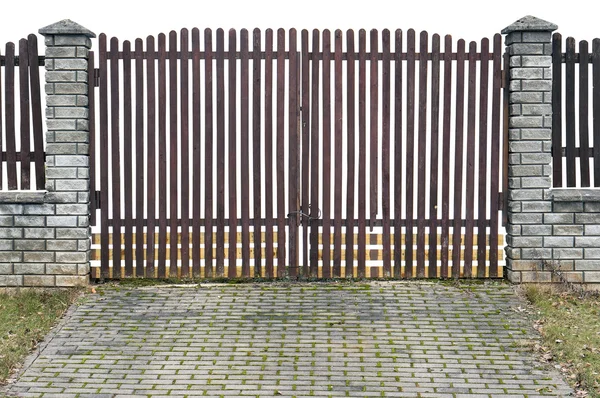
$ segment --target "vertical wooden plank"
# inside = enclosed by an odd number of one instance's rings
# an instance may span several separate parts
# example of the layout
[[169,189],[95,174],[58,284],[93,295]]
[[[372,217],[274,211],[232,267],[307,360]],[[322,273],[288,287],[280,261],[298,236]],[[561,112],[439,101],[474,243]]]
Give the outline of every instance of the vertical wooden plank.
[[414,216],[413,212],[414,190],[414,159],[415,151],[414,146],[415,122],[415,31],[409,28],[407,38],[407,84],[406,88],[407,106],[407,110],[406,155],[406,203],[405,262],[405,278],[413,278],[413,222]]
[[431,120],[430,175],[429,227],[429,236],[428,277],[433,278],[438,277],[437,267],[438,259],[437,255],[438,239],[438,180],[439,144],[440,78],[440,35],[434,34],[432,38],[431,92]]
[[310,140],[311,150],[310,171],[311,169],[310,184],[311,205],[310,212],[311,216],[310,223],[310,276],[314,278],[318,276],[319,224],[315,214],[319,205],[319,140],[319,123],[320,119],[319,104],[319,74],[320,70],[319,66],[320,32],[315,29],[312,33],[312,43],[311,66],[312,64],[311,77],[311,136]]
[[16,152],[15,131],[15,48],[14,43],[6,43],[5,62],[5,112],[6,134],[6,149],[7,171],[8,190],[14,190],[18,189],[17,178],[17,170],[16,166],[17,160]]
[[169,241],[170,250],[169,269],[169,277],[179,277],[178,272],[178,244],[179,236],[178,229],[179,175],[179,165],[178,156],[179,152],[178,141],[178,117],[179,115],[178,102],[177,42],[177,33],[172,30],[169,34],[168,60],[169,78],[169,136],[168,140],[169,150],[169,160],[168,164],[170,189],[168,193],[169,197],[169,230],[170,234]]
[[461,38],[457,44],[457,65],[456,88],[456,109],[455,132],[455,163],[453,172],[454,178],[454,208],[452,262],[452,277],[457,279],[460,275],[460,271],[462,224],[462,210],[463,184],[462,177],[463,173],[464,119],[464,98],[465,72],[464,68],[465,58],[465,41]]
[[552,66],[553,70],[552,83],[552,153],[553,183],[553,187],[562,187],[562,176],[563,172],[562,161],[562,124],[563,120],[562,115],[562,50],[562,37],[560,33],[554,33],[552,41]]
[[180,126],[180,151],[181,155],[180,160],[179,167],[181,171],[181,191],[180,202],[181,210],[181,260],[180,277],[185,278],[190,277],[189,262],[189,223],[190,219],[189,210],[190,186],[189,169],[189,61],[190,57],[189,50],[189,33],[187,29],[182,29],[180,33],[180,51],[181,55],[180,68],[180,113],[181,117]]
[[159,201],[158,206],[159,217],[158,268],[158,277],[162,278],[166,277],[166,263],[167,225],[167,155],[166,151],[167,147],[166,128],[166,107],[167,103],[166,98],[166,60],[167,56],[166,51],[166,36],[161,33],[158,37],[158,108],[159,112],[158,129],[158,173],[159,177],[158,196]]
[[331,223],[330,216],[331,202],[330,198],[331,186],[331,80],[330,62],[331,60],[331,43],[329,30],[323,30],[323,70],[322,93],[323,102],[322,107],[323,118],[322,119],[323,142],[322,146],[323,154],[323,176],[322,180],[323,192],[323,221],[322,240],[323,244],[322,255],[322,274],[323,278],[331,278],[331,265],[330,261],[331,253]]
[[488,99],[489,95],[488,91],[489,73],[489,40],[485,37],[481,42],[480,61],[479,118],[479,136],[478,155],[479,159],[478,172],[478,189],[477,246],[477,277],[481,278],[485,277],[486,271],[486,218],[488,201],[487,200],[487,179],[488,171],[487,167],[488,137]]
[[133,157],[138,155],[133,151],[132,130],[132,78],[131,61],[132,57],[131,48],[131,43],[128,41],[123,41],[123,126],[124,144],[123,148],[124,200],[124,240],[125,276],[129,277],[133,276],[133,179],[132,175],[133,171]]
[[[200,125],[201,121],[201,85],[200,54],[200,33],[198,28],[192,28],[192,35],[192,112],[192,162],[193,166],[192,173],[192,251],[191,255],[192,259],[192,277],[197,278],[201,276],[201,252],[200,248],[201,242],[201,204],[203,193],[201,186],[202,177],[201,154],[201,129]],[[212,247],[205,246],[205,252],[212,251]]]
[[[88,96],[89,118],[89,183],[90,205],[90,225],[95,227],[98,204],[98,199],[96,196],[96,161],[97,157],[96,148],[96,122],[95,63],[95,55],[93,51],[88,52]],[[33,120],[34,152],[36,175],[36,189],[42,189],[45,178],[43,142],[43,132],[42,127],[40,94],[39,69],[37,65],[31,69],[30,75],[32,87]],[[30,65],[37,60],[37,45],[34,49],[36,53],[35,58],[31,60],[31,49],[30,52]],[[41,170],[38,166],[39,162],[42,165]],[[37,74],[34,78],[33,74]],[[40,179],[40,172],[42,175]]]
[[588,110],[588,101],[589,69],[588,67],[590,59],[587,41],[580,41],[579,44],[579,105],[579,145],[580,167],[580,187],[590,187],[589,155],[589,133]]
[[224,33],[223,29],[217,29],[217,35],[216,58],[217,85],[216,120],[217,134],[216,138],[217,144],[216,160],[217,176],[217,221],[216,244],[216,277],[224,277],[225,224],[225,120],[225,102],[224,51]]
[[566,41],[566,95],[565,99],[566,109],[566,161],[567,187],[576,187],[576,157],[575,138],[576,134],[575,119],[575,65],[576,61],[575,44],[575,40],[570,36]]
[[286,257],[285,248],[286,243],[285,232],[286,217],[285,204],[285,170],[287,167],[284,162],[285,156],[285,73],[285,30],[281,28],[277,32],[277,83],[276,88],[277,92],[276,103],[276,152],[277,160],[276,164],[277,206],[277,277],[281,278],[286,275],[285,262]]
[[[342,31],[337,29],[334,33],[334,153],[335,165],[342,165],[343,161],[342,148],[343,150],[342,124],[343,120],[342,97]],[[341,277],[341,260],[342,254],[341,249],[342,237],[342,233],[341,229],[342,225],[342,167],[334,167],[334,244],[333,267],[333,277]]]
[[378,205],[379,169],[378,127],[379,111],[379,107],[378,98],[379,94],[378,53],[378,33],[376,29],[370,30],[370,87],[369,91],[370,95],[370,162],[369,170],[370,192],[370,202],[369,206],[370,214],[370,228],[372,232],[377,217]]
[[[156,256],[155,243],[156,213],[156,65],[155,40],[153,36],[148,36],[146,40],[146,50],[147,54],[146,69],[147,99],[147,157],[145,162],[147,171],[147,225],[146,264],[145,275],[148,279],[155,277],[155,260]],[[102,188],[100,193],[104,193],[104,188]],[[105,203],[103,199],[101,203]]]
[[[5,109],[2,105],[3,92],[2,89],[2,67],[0,67],[0,189],[3,189],[3,168],[4,160],[2,157],[3,147],[3,143],[2,139],[3,135],[3,117]],[[0,57],[2,52],[0,48]]]
[[136,265],[136,277],[145,277],[144,261],[144,205],[146,197],[144,193],[144,173],[145,169],[144,164],[144,150],[145,146],[144,141],[144,86],[143,63],[143,44],[141,39],[137,39],[135,42],[134,56],[135,60],[135,117],[136,155],[135,159],[136,165],[135,193],[136,207],[136,220],[135,225],[136,235],[136,249],[135,253]]
[[416,255],[417,259],[417,277],[422,278],[425,276],[425,238],[426,178],[425,180],[426,166],[427,132],[427,94],[428,72],[428,63],[427,59],[428,51],[428,34],[424,30],[420,35],[419,76],[419,92],[418,115],[418,145],[417,176],[418,180],[417,185],[417,251]]
[[254,250],[254,275],[258,277],[263,276],[262,263],[262,243],[263,239],[261,238],[262,198],[261,194],[262,190],[262,175],[261,160],[263,151],[261,149],[261,113],[262,109],[261,102],[262,71],[261,64],[261,32],[257,27],[253,32],[253,51],[252,56],[253,78],[252,120],[253,148],[253,199],[254,211],[253,228]]
[[267,28],[265,40],[265,125],[265,207],[266,211],[265,218],[265,252],[266,254],[265,273],[268,278],[274,278],[274,267],[273,263],[274,257],[273,232],[273,212],[274,208],[273,199],[273,31]]
[[359,124],[358,128],[359,138],[358,182],[358,227],[357,276],[363,279],[366,275],[366,31],[362,29],[359,32],[359,77],[358,81],[359,89],[358,116]]
[[110,127],[111,133],[111,170],[112,176],[111,180],[112,194],[113,248],[113,278],[121,278],[121,247],[122,243],[121,232],[121,190],[123,189],[120,176],[121,172],[120,137],[120,90],[118,46],[118,39],[113,37],[110,41],[110,50],[109,54],[110,62],[110,103],[111,123]]
[[108,146],[108,90],[107,39],[105,34],[100,34],[98,41],[99,45],[100,99],[100,152],[101,218],[100,228],[101,236],[101,278],[107,278],[109,275],[109,221],[108,191],[109,187]]
[[400,278],[402,274],[401,262],[402,258],[402,186],[403,164],[402,156],[403,148],[403,137],[402,110],[403,100],[402,95],[403,81],[402,40],[402,31],[398,28],[395,32],[394,69],[394,272],[394,278]]
[[241,115],[240,123],[241,143],[241,150],[240,159],[241,165],[240,169],[241,189],[241,211],[242,233],[242,277],[246,278],[250,277],[250,241],[249,222],[250,197],[249,182],[250,178],[249,147],[249,67],[248,40],[248,32],[245,28],[240,31],[241,71],[241,107],[240,111]]
[[355,153],[356,149],[355,136],[355,103],[356,99],[355,86],[355,61],[354,30],[348,30],[346,35],[347,57],[346,69],[347,105],[347,151],[347,160],[346,164],[347,176],[346,213],[346,252],[345,275],[349,279],[354,276],[354,243],[355,201]]
[[475,42],[469,42],[468,83],[467,141],[466,148],[467,153],[466,162],[466,220],[464,250],[464,272],[463,277],[472,278],[473,242],[474,214],[474,208],[475,184],[474,180],[475,168],[475,149],[476,97],[476,56],[477,46]]
[[[28,45],[28,52],[30,69],[29,74],[31,93],[32,123],[34,146],[34,154],[36,181],[36,189],[39,190],[45,189],[45,171],[43,142],[44,144],[42,111],[40,83],[37,37],[35,34],[30,34],[27,39]],[[95,136],[95,115],[93,111],[90,114],[90,140]],[[92,203],[92,211],[91,224],[95,226],[95,192],[93,192]],[[91,174],[96,169],[90,163],[90,184],[95,191],[95,176]],[[90,109],[94,109],[94,103],[93,92],[95,88],[91,85],[90,90]],[[90,69],[93,70],[94,66],[94,55],[92,51],[89,60]],[[91,140],[90,143],[90,156],[94,157],[96,153],[92,154],[93,144]]]
[[289,246],[288,250],[289,254],[288,261],[289,275],[292,279],[298,277],[299,263],[299,241],[298,232],[299,220],[300,201],[299,188],[300,176],[299,172],[300,150],[300,135],[298,129],[298,64],[297,41],[297,34],[296,30],[292,28],[289,32],[289,110],[288,118],[289,132],[289,206],[288,210],[289,216]]
[[390,31],[386,29],[382,31],[382,49],[383,53],[382,76],[382,140],[381,144],[382,162],[382,207],[383,227],[382,231],[383,255],[383,276],[387,278],[392,276],[391,267],[391,247],[390,236],[391,232],[390,197],[390,101],[391,97],[390,64],[391,59],[390,48]]
[[181,245],[181,277],[186,278],[190,276],[190,150],[189,148],[190,144],[189,137],[190,133],[189,106],[189,63],[190,59],[189,40],[189,33],[187,29],[181,29],[180,45],[181,57],[181,62],[179,66],[181,74],[179,95],[181,104],[180,108],[181,116],[180,134],[181,154],[181,161],[179,167],[181,171]]
[[213,107],[213,58],[212,31],[207,28],[204,32],[205,73],[204,87],[205,91],[204,112],[205,110],[205,188],[204,192],[205,200],[205,239],[204,244],[205,248],[204,269],[204,273],[205,277],[210,278],[214,277],[213,270],[213,251],[215,247],[213,239],[213,212],[214,200],[213,177]]
[[594,165],[594,187],[600,187],[600,39],[594,39],[592,43],[592,61],[593,65],[592,76],[593,91],[592,95],[593,99],[593,139],[594,145],[593,149]]
[[236,68],[237,34],[234,29],[229,29],[228,80],[228,135],[229,149],[228,158],[229,162],[228,166],[229,176],[228,183],[229,205],[229,238],[228,277],[233,278],[237,276],[236,264],[237,262],[237,124],[237,111],[236,107],[237,101],[237,73]]
[[302,221],[302,261],[303,267],[302,274],[305,278],[309,276],[309,258],[308,254],[309,240],[308,231],[311,220],[306,215],[311,218],[311,208],[309,199],[310,189],[310,102],[310,68],[309,43],[308,30],[302,30],[301,35],[301,135],[301,178],[302,178],[300,190],[302,195],[301,202],[301,210],[303,214]]
[[442,162],[442,195],[441,199],[442,205],[441,238],[441,249],[440,258],[441,262],[440,271],[440,276],[446,279],[449,275],[448,271],[449,257],[449,228],[450,224],[449,219],[450,197],[449,185],[450,179],[450,153],[451,137],[450,132],[451,128],[452,88],[452,37],[446,34],[445,38],[443,59],[444,59],[444,95],[443,112],[442,151],[443,155]]
[[[502,53],[503,51],[502,38],[500,34],[494,35],[493,64],[492,114],[491,143],[490,170],[490,223],[489,254],[489,277],[500,277],[498,270],[498,248],[499,218],[498,211],[500,198],[499,194],[500,154],[502,150],[500,143],[500,137],[501,133],[500,128],[501,102],[502,78]],[[507,195],[506,190],[504,195]]]
[[30,153],[30,108],[29,85],[28,73],[29,65],[28,48],[26,39],[19,40],[19,57],[20,109],[20,136],[21,140],[20,151],[20,162],[21,166],[20,181],[20,190],[30,190],[30,168],[31,164]]

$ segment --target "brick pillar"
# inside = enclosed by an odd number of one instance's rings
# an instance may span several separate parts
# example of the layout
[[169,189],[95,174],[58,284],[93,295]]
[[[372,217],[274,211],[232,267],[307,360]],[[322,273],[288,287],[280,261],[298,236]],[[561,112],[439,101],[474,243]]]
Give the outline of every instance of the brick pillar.
[[69,20],[64,20],[40,29],[39,33],[45,36],[46,50],[46,90],[47,98],[46,119],[47,123],[46,146],[46,205],[49,213],[46,217],[46,273],[55,276],[55,286],[68,286],[86,284],[89,277],[90,240],[91,234],[89,223],[90,204],[89,189],[89,121],[88,98],[88,54],[94,33]]
[[547,241],[553,233],[551,221],[545,213],[552,213],[552,202],[550,197],[551,179],[551,119],[552,115],[551,96],[552,81],[551,60],[551,36],[553,31],[557,29],[556,25],[530,16],[526,16],[504,29],[506,50],[510,58],[510,67],[508,76],[509,98],[509,111],[508,218],[506,246],[508,279],[514,282],[550,282],[551,274],[547,266],[553,255]]

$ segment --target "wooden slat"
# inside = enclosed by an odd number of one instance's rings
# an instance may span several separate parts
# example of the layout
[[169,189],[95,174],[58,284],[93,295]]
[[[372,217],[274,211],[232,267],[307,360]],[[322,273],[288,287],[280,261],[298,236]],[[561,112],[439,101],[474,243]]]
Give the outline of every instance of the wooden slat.
[[[4,109],[2,105],[3,92],[2,89],[2,69],[0,66],[0,154],[2,153],[4,144],[2,139],[3,135],[3,121]],[[3,189],[3,159],[0,159],[0,189]],[[0,48],[0,58],[2,51]]]
[[281,28],[277,30],[277,57],[276,107],[276,152],[277,160],[275,169],[276,173],[276,179],[277,223],[278,239],[277,244],[279,248],[277,262],[277,277],[283,277],[286,275],[285,262],[286,258],[285,247],[285,225],[286,221],[285,200],[285,170],[287,166],[284,161],[285,157],[285,75],[285,59],[284,55],[285,47],[285,30]]
[[331,83],[330,79],[331,43],[329,30],[322,31],[323,41],[323,70],[322,93],[323,102],[322,105],[322,132],[323,142],[322,146],[323,156],[323,175],[322,180],[323,194],[322,198],[323,214],[323,227],[322,231],[324,248],[323,253],[323,277],[327,278],[331,277],[330,231],[331,227],[330,222],[330,216],[331,202],[330,198],[331,186],[331,114],[330,110],[331,106]]
[[224,247],[225,223],[225,143],[226,139],[225,134],[225,94],[224,49],[224,31],[218,28],[217,33],[216,60],[217,84],[216,121],[217,131],[216,142],[217,148],[216,157],[217,179],[217,230],[216,234],[217,238],[216,265],[216,276],[220,277],[224,276],[224,259],[223,255]]
[[249,183],[250,177],[249,146],[249,73],[248,32],[245,28],[240,31],[241,71],[241,107],[240,132],[241,150],[240,159],[241,165],[240,169],[241,189],[240,195],[241,199],[242,237],[242,277],[250,277],[250,255],[249,208],[250,194]]
[[[489,74],[489,62],[488,58],[489,50],[489,40],[485,37],[481,42],[481,60],[480,64],[479,113],[479,131],[478,156],[479,160],[478,169],[478,204],[477,227],[479,242],[485,237],[486,233],[485,221],[488,202],[487,199],[487,178],[488,172],[487,167],[488,139],[488,100],[489,94],[488,90]],[[485,246],[480,244],[477,247],[477,263],[482,265],[485,261]],[[478,277],[485,277],[485,267],[477,266],[477,273]],[[497,213],[492,213],[492,217],[497,218]]]
[[[118,47],[119,43],[117,38],[113,37],[110,41],[110,50],[109,54],[110,64],[110,106],[111,122],[110,126],[111,138],[111,173],[112,201],[112,211],[111,218],[113,221],[113,234],[119,236],[121,233],[121,185],[120,132],[120,87],[119,70]],[[113,265],[113,270],[117,275],[121,275],[121,263],[118,262]],[[116,257],[120,259],[120,248],[116,248],[115,253]]]
[[252,105],[252,127],[253,173],[253,199],[254,223],[253,232],[255,245],[254,249],[257,254],[254,264],[254,274],[258,276],[263,276],[262,263],[262,258],[260,255],[260,240],[256,239],[261,233],[261,228],[256,220],[260,220],[262,216],[262,174],[261,161],[263,152],[261,148],[261,118],[262,114],[261,97],[262,73],[260,52],[261,48],[261,32],[257,27],[253,32],[253,47],[252,66],[253,70]]
[[8,190],[14,190],[18,189],[16,160],[15,123],[15,47],[13,43],[7,43],[5,55],[5,112],[6,136],[7,172]]
[[[136,148],[135,160],[136,164],[135,187],[136,213],[136,223],[135,227],[136,233],[136,251],[134,255],[138,258],[143,258],[144,252],[141,236],[143,231],[144,205],[146,197],[144,190],[144,173],[145,169],[144,164],[144,86],[143,61],[143,43],[141,39],[137,39],[135,42],[134,56],[135,60],[135,126]],[[144,268],[139,261],[136,265],[136,277],[144,277]],[[90,154],[93,152],[90,147]]]
[[383,53],[382,74],[382,98],[381,102],[382,114],[382,140],[381,144],[382,162],[382,171],[381,175],[382,183],[382,206],[383,228],[383,277],[392,277],[391,266],[391,255],[390,238],[391,228],[390,221],[391,217],[390,210],[390,114],[391,99],[390,64],[391,60],[390,47],[390,31],[386,29],[382,31],[382,49]]
[[123,179],[124,185],[123,189],[124,199],[124,216],[125,220],[124,227],[125,249],[124,247],[125,270],[125,276],[130,278],[133,274],[133,258],[132,249],[133,243],[132,239],[133,229],[133,225],[132,221],[133,217],[133,179],[132,175],[133,171],[133,158],[135,154],[132,143],[132,124],[133,120],[132,109],[132,79],[131,62],[132,56],[131,49],[131,45],[129,41],[123,41],[123,128],[124,142],[123,151]]
[[[169,231],[172,238],[177,233],[178,208],[179,196],[179,170],[178,153],[179,155],[178,140],[178,118],[179,114],[178,101],[178,73],[176,53],[177,51],[177,33],[174,31],[169,32],[168,61],[169,79],[168,83],[169,97],[169,130],[168,134],[169,156],[168,168],[169,172],[169,210],[170,222]],[[171,257],[169,272],[169,276],[174,277],[178,276],[177,262],[175,258]]]
[[428,34],[424,30],[420,35],[419,41],[420,45],[419,72],[419,91],[418,114],[417,183],[417,251],[416,255],[417,261],[416,277],[423,278],[425,275],[425,219],[426,197],[426,180],[427,134],[427,106],[428,64],[426,58],[428,51]]
[[369,168],[370,194],[370,201],[369,205],[370,217],[371,222],[376,219],[378,210],[378,197],[379,173],[378,162],[379,164],[378,133],[379,105],[378,99],[379,91],[378,85],[379,81],[378,68],[378,33],[376,29],[371,29],[370,34],[370,99],[369,103],[370,107],[370,141],[370,164]]
[[552,41],[552,66],[553,70],[552,83],[552,151],[553,187],[562,187],[562,176],[563,172],[562,163],[562,124],[563,120],[562,115],[562,62],[561,58],[562,52],[562,36],[558,33],[554,33]]
[[354,244],[355,200],[355,104],[356,97],[355,88],[355,76],[354,37],[354,30],[347,30],[346,43],[348,55],[346,74],[347,78],[346,84],[347,90],[347,119],[346,123],[347,127],[347,161],[346,166],[347,174],[346,215],[346,253],[345,276],[351,278],[354,274]]
[[[229,145],[228,156],[228,169],[229,173],[228,183],[229,205],[229,241],[235,243],[237,228],[237,129],[236,125],[237,121],[237,90],[237,70],[235,53],[237,45],[237,32],[233,29],[229,29],[229,36],[228,83],[228,141]],[[232,244],[230,247],[228,265],[228,277],[232,278],[237,276],[237,272],[236,263],[237,259],[236,254]]]
[[100,174],[101,214],[100,231],[101,229],[101,277],[106,278],[109,274],[109,261],[108,252],[109,230],[108,221],[109,217],[108,206],[109,169],[108,164],[108,86],[107,59],[107,39],[105,34],[101,34],[98,39],[99,45],[100,97],[100,138],[99,142],[100,146],[99,150],[100,154]]
[[451,133],[452,83],[452,61],[450,55],[452,52],[452,37],[446,34],[444,46],[444,81],[443,106],[442,149],[443,156],[442,161],[442,195],[441,199],[442,207],[441,236],[441,245],[442,249],[440,254],[441,264],[440,271],[441,277],[446,278],[449,276],[448,270],[449,260],[449,229],[450,225],[449,221],[450,205],[450,157]]
[[[403,162],[402,157],[403,149],[403,145],[402,141],[403,137],[402,109],[403,101],[402,97],[403,87],[403,72],[401,56],[402,52],[402,31],[399,29],[395,31],[394,76],[394,234],[401,234],[402,228],[401,222],[402,214],[402,188]],[[402,250],[400,240],[394,241],[394,269],[393,276],[398,279],[401,275],[401,256]]]
[[[500,34],[494,35],[493,62],[493,77],[492,100],[492,116],[491,139],[490,180],[490,228],[489,243],[491,247],[490,254],[489,275],[500,278],[498,263],[499,221],[498,211],[500,198],[499,197],[500,154],[503,149],[500,144],[500,126],[501,104],[502,72],[502,53],[503,51],[502,38]],[[508,195],[508,192],[504,191],[504,195]],[[508,178],[504,176],[505,182]]]
[[[343,111],[342,107],[343,103],[342,92],[343,88],[342,77],[342,34],[341,30],[336,30],[334,34],[334,147],[335,165],[343,165],[343,160],[342,147],[343,141],[342,133]],[[334,167],[334,232],[333,277],[341,277],[341,266],[342,250],[341,246],[342,236],[342,167]]]
[[189,61],[190,57],[189,48],[189,31],[185,28],[180,31],[180,51],[181,55],[180,68],[180,114],[181,118],[180,129],[180,150],[181,154],[179,166],[181,173],[181,193],[180,202],[182,246],[182,253],[180,273],[180,277],[185,278],[190,277],[189,260],[189,209],[190,187],[189,183],[190,179],[189,166]]
[[289,32],[289,111],[288,119],[289,131],[289,150],[288,154],[289,158],[289,203],[288,212],[290,216],[289,224],[288,257],[289,277],[294,278],[298,277],[299,263],[299,244],[298,227],[300,219],[297,211],[300,210],[300,194],[299,190],[300,174],[299,170],[300,164],[300,135],[298,129],[298,94],[299,96],[298,82],[297,31],[292,28]]
[[305,215],[311,216],[310,196],[310,125],[311,121],[310,116],[310,93],[310,69],[309,42],[309,34],[308,30],[302,30],[301,35],[301,121],[301,177],[302,179],[300,188],[301,192],[301,210],[303,214],[302,219],[302,252],[301,256],[303,265],[302,274],[305,278],[309,276],[309,235],[308,233],[310,220]]
[[312,33],[312,47],[311,64],[312,68],[311,73],[311,112],[310,143],[311,147],[310,154],[311,157],[310,164],[311,173],[310,178],[311,182],[310,187],[311,206],[310,211],[311,216],[310,223],[310,232],[309,271],[311,277],[317,277],[319,268],[317,255],[318,249],[318,237],[319,233],[318,221],[315,215],[319,206],[319,143],[320,131],[319,126],[320,116],[319,95],[319,78],[320,74],[319,62],[316,55],[319,51],[320,43],[320,32],[315,29]]
[[158,192],[159,242],[158,249],[158,270],[157,274],[160,279],[166,277],[166,263],[167,255],[166,250],[167,228],[167,154],[167,130],[166,121],[167,117],[166,68],[166,60],[167,56],[166,51],[166,36],[163,34],[159,34],[158,39],[158,107],[159,112],[158,127],[158,183],[159,181]]
[[[156,110],[156,61],[152,55],[150,55],[147,60],[146,64],[147,104],[147,157],[145,163],[147,170],[147,227],[147,231],[151,231],[152,241],[148,241],[146,260],[146,277],[153,277],[155,274],[155,257],[154,238],[156,210]],[[155,42],[153,36],[148,36],[146,42],[146,50],[151,54],[154,54]]]
[[588,111],[588,100],[589,70],[588,66],[590,59],[587,41],[580,41],[579,44],[579,104],[579,133],[580,163],[580,187],[590,187],[589,157],[588,153],[589,149],[589,134]]
[[576,130],[575,121],[575,40],[569,36],[566,41],[566,75],[565,79],[566,83],[566,94],[565,98],[566,112],[566,165],[567,187],[576,187],[576,166],[575,143]]
[[359,90],[358,116],[359,124],[358,128],[359,140],[358,180],[358,233],[357,272],[359,278],[366,277],[366,253],[365,249],[366,241],[366,32],[362,28],[359,32],[359,76],[358,80]]
[[[273,155],[273,31],[267,28],[265,39],[265,50],[266,54],[265,63],[265,162],[265,207],[266,211],[265,218],[265,229],[266,233],[265,240],[267,252],[272,252],[273,248]],[[265,266],[265,276],[269,278],[274,277],[274,269],[273,258],[267,256]]]
[[406,277],[413,277],[413,215],[414,187],[414,159],[415,151],[414,147],[415,119],[415,30],[409,29],[407,33],[407,76],[406,95],[407,99],[406,136],[406,231],[407,239],[405,271]]
[[[204,176],[205,186],[204,194],[205,200],[205,217],[206,221],[205,228],[205,248],[214,247],[213,240],[213,210],[214,200],[213,177],[213,149],[214,145],[213,134],[213,124],[214,120],[213,113],[213,56],[212,31],[207,28],[204,32],[205,64],[205,78],[204,82],[205,98],[204,104],[205,116],[205,172]],[[213,277],[213,263],[212,250],[210,250],[204,261],[205,276],[209,277]]]
[[[438,184],[439,138],[440,95],[440,35],[434,34],[432,38],[432,43],[431,88],[431,134],[430,161],[431,163],[429,184],[430,188],[429,217],[432,220],[438,220]],[[437,263],[437,250],[433,249],[437,246],[437,228],[431,223],[429,223],[429,255],[428,260],[430,264]],[[428,277],[433,278],[438,277],[437,272],[437,267],[429,267],[428,272]]]
[[[19,41],[19,91],[20,104],[20,144],[21,148],[20,152],[21,156],[20,163],[21,168],[20,179],[20,190],[30,190],[30,169],[31,165],[30,152],[30,108],[29,85],[28,73],[29,67],[28,47],[26,38]],[[37,65],[32,66],[37,68]]]
[[457,64],[456,87],[456,94],[455,147],[455,151],[454,155],[455,159],[454,169],[452,171],[454,178],[454,202],[453,245],[452,270],[452,277],[457,278],[460,272],[460,265],[458,255],[461,244],[461,226],[460,222],[462,213],[463,183],[462,179],[463,167],[464,141],[464,100],[465,72],[464,68],[465,54],[465,41],[461,38],[457,44],[457,51],[458,55]]
[[192,162],[193,166],[192,173],[192,251],[192,277],[200,276],[200,270],[201,264],[199,255],[201,242],[200,235],[201,225],[200,221],[201,217],[201,204],[206,190],[203,191],[201,185],[202,180],[201,129],[201,91],[200,48],[200,33],[198,28],[193,28],[192,33],[192,111]]
[[593,71],[592,69],[593,89],[592,95],[593,101],[593,139],[594,145],[593,149],[594,165],[593,167],[594,171],[594,187],[600,187],[600,39],[594,39],[592,43],[592,59]]
[[[96,161],[97,157],[96,146],[96,110],[95,67],[95,55],[92,50],[88,54],[88,95],[89,117],[89,184],[90,206],[90,216],[89,220],[91,226],[96,226],[98,199],[96,196]],[[39,173],[45,174],[44,166],[43,141],[43,135],[41,121],[41,105],[35,105],[40,99],[39,88],[35,88],[35,83],[39,87],[39,75],[35,77],[32,76],[35,71],[39,73],[39,68],[36,67],[31,69],[32,98],[33,110],[34,150],[34,154],[36,165],[36,186],[39,191],[40,185],[45,180],[39,178]],[[38,165],[39,158],[41,158],[42,165],[41,172]],[[31,63],[31,50],[30,51],[30,65]],[[39,115],[38,112],[35,108],[39,108]],[[37,45],[35,50],[37,54]],[[30,41],[30,47],[32,46]]]
[[[34,148],[34,154],[36,181],[36,189],[41,190],[45,189],[45,169],[43,123],[42,115],[41,92],[37,38],[36,34],[30,34],[27,39],[28,45],[28,52],[30,69],[29,74],[31,93],[32,121]],[[90,139],[94,137],[95,123],[95,112],[90,112]],[[95,190],[95,177],[91,173],[95,171],[94,165],[90,164],[90,184]],[[89,64],[93,69],[94,65],[94,55],[92,51],[89,58]],[[90,109],[94,109],[94,98],[92,93],[89,104]],[[92,225],[95,225],[95,210],[93,210],[91,219]],[[91,209],[95,209],[95,192],[91,200],[93,205]],[[93,147],[90,140],[90,152]],[[91,92],[94,91],[92,86]]]
[[474,179],[475,171],[475,153],[476,109],[476,64],[475,55],[477,51],[477,46],[476,42],[469,42],[469,48],[468,77],[467,128],[466,151],[467,151],[466,164],[466,215],[465,240],[464,245],[468,248],[465,260],[464,268],[467,275],[471,275],[472,265],[472,255],[474,219],[475,183]]

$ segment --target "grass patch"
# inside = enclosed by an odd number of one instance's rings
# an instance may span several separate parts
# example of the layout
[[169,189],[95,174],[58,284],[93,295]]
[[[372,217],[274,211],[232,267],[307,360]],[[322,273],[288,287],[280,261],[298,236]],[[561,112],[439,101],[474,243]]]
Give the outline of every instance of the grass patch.
[[37,344],[41,341],[51,328],[80,294],[81,290],[73,289],[18,289],[14,290],[0,290],[0,385],[4,385],[12,372],[25,358]]
[[580,394],[587,392],[589,397],[600,397],[600,295],[573,291],[559,291],[546,287],[533,285],[524,287],[525,295],[536,308],[537,316],[534,326],[541,333],[543,341],[541,346],[537,347],[541,354],[543,359],[549,362],[560,365],[560,369],[574,387],[581,390]]

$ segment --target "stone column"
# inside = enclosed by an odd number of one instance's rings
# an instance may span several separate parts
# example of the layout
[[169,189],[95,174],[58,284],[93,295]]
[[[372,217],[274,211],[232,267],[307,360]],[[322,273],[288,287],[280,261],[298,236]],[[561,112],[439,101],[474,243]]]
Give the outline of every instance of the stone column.
[[40,29],[39,33],[45,36],[46,50],[46,121],[47,125],[46,142],[46,204],[48,212],[46,219],[46,273],[55,276],[55,286],[69,286],[86,284],[89,277],[90,240],[91,234],[89,223],[90,206],[89,187],[89,121],[88,98],[88,54],[94,33],[69,20],[64,20]]
[[552,82],[551,59],[552,46],[551,39],[552,32],[557,29],[556,25],[531,16],[526,16],[504,29],[506,50],[510,58],[510,68],[508,72],[509,105],[508,214],[507,237],[507,277],[512,282],[550,282],[551,273],[546,264],[553,259],[552,242],[553,227],[551,218],[552,202],[549,195],[551,186],[551,123],[552,113],[551,94]]

